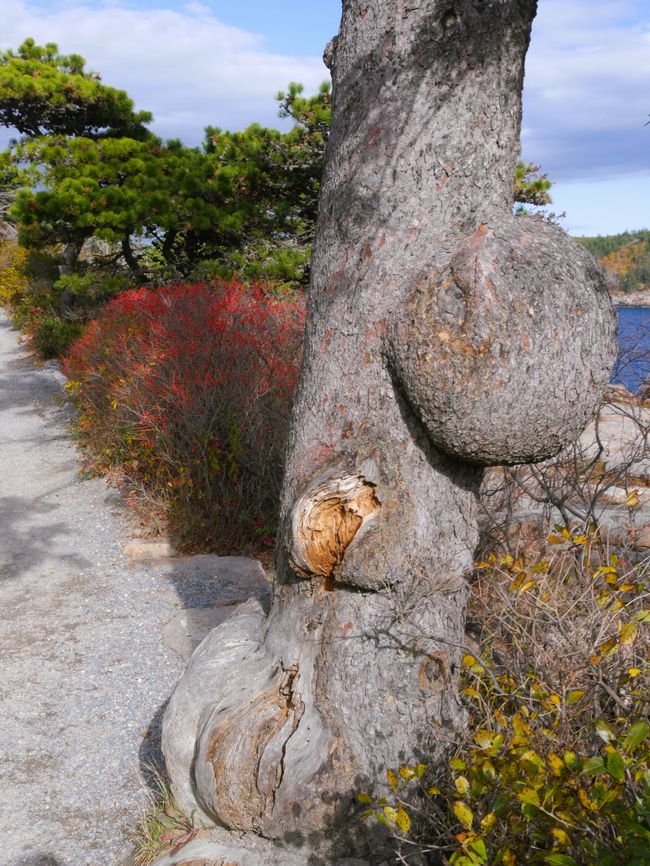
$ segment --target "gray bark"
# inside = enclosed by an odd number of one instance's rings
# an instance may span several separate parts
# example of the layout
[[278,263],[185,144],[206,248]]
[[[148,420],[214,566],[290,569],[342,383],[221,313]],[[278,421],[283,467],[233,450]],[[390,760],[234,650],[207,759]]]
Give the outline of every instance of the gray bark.
[[422,760],[435,768],[447,743],[465,722],[456,683],[464,635],[464,610],[477,535],[476,498],[484,465],[543,459],[576,437],[599,402],[614,358],[614,317],[604,281],[592,258],[556,228],[511,214],[514,170],[519,138],[524,58],[536,0],[344,0],[340,34],[328,48],[334,83],[334,111],[313,262],[304,361],[294,413],[283,495],[273,605],[254,654],[244,653],[229,668],[228,685],[204,695],[194,754],[183,771],[199,808],[220,824],[321,850],[376,856],[384,841],[359,823],[351,809],[355,792],[382,793],[386,768]]

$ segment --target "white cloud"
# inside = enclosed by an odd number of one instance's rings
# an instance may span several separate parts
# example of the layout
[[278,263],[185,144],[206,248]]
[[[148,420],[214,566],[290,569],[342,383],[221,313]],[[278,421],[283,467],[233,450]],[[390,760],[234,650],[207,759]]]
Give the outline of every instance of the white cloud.
[[[0,0],[1,47],[16,47],[28,34],[40,41],[56,41],[62,51],[82,53],[107,83],[127,90],[139,108],[153,110],[156,131],[165,137],[180,137],[189,144],[198,142],[207,123],[236,130],[254,121],[278,126],[274,93],[295,79],[313,90],[328,74],[319,57],[282,56],[268,50],[263,36],[223,24],[207,6],[196,0],[179,9],[135,8],[136,0],[41,0]],[[524,157],[542,164],[553,180],[570,181],[650,173],[650,129],[643,126],[650,112],[650,6],[646,0],[541,0],[527,63],[523,141]]]
[[562,180],[613,177],[650,172],[650,128],[643,127],[650,112],[650,11],[643,0],[612,2],[588,0],[542,0],[527,61],[523,141],[524,156],[544,165],[553,179]]
[[88,67],[100,72],[105,83],[127,90],[139,109],[152,110],[155,119],[154,130],[164,137],[181,137],[187,144],[196,144],[201,140],[204,127],[209,124],[228,129],[241,129],[255,120],[270,126],[279,124],[274,95],[291,81],[302,81],[308,89],[313,89],[329,75],[320,58],[284,56],[267,51],[263,37],[222,23],[207,6],[191,1],[181,10],[148,8],[136,9],[128,4],[104,2],[90,4],[73,0],[49,2],[45,7],[26,0],[2,0],[2,48],[17,47],[26,36],[33,36],[38,42],[55,41],[63,53],[79,52],[88,60]]

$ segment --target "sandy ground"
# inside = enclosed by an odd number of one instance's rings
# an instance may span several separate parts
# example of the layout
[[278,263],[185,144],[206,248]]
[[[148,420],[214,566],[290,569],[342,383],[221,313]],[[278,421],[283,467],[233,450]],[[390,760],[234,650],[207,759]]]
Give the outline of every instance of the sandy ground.
[[30,360],[6,318],[0,316],[0,866],[125,866],[131,862],[134,821],[146,802],[146,765],[159,760],[158,734],[161,711],[183,669],[188,647],[183,645],[187,622],[197,610],[206,620],[206,611],[223,606],[216,620],[222,619],[233,602],[248,597],[242,579],[214,581],[216,557],[164,561],[155,565],[135,563],[121,552],[134,533],[117,496],[101,479],[82,479],[78,454],[69,434],[60,375],[52,364],[40,368]]

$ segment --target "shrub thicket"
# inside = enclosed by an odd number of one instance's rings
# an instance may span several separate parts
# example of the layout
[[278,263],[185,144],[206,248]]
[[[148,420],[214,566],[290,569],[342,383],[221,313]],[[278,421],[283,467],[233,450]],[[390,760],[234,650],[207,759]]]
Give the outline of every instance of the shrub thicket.
[[119,468],[135,501],[168,526],[177,545],[231,553],[272,545],[287,431],[290,400],[298,370],[304,313],[302,296],[274,294],[257,285],[246,287],[234,282],[207,286],[199,284],[129,291],[110,301],[64,360],[70,388],[78,406],[81,441],[90,448],[95,469]]
[[546,864],[550,866],[646,866],[650,861],[650,748],[648,654],[650,647],[649,579],[646,566],[623,561],[606,549],[596,531],[573,533],[560,526],[547,539],[554,553],[547,559],[492,555],[480,563],[470,602],[469,623],[474,645],[466,648],[460,688],[469,716],[468,736],[451,744],[449,766],[430,779],[425,763],[388,770],[388,781],[395,799],[376,801],[368,794],[359,794],[367,818],[374,818],[394,829],[401,863],[445,863],[455,866]]
[[28,282],[25,272],[25,266],[28,255],[27,251],[15,242],[7,240],[0,242],[0,306],[12,308],[22,301],[28,291]]

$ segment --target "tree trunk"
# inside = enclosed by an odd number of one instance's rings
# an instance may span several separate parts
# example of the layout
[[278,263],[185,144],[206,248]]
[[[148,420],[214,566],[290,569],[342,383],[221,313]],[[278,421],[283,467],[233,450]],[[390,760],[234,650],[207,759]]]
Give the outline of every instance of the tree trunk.
[[[202,706],[188,723],[187,707],[175,695],[166,714],[163,742],[179,798],[223,825],[322,849],[325,840],[345,853],[370,851],[382,842],[355,819],[351,806],[355,792],[383,793],[387,767],[423,761],[433,768],[465,720],[456,685],[464,637],[464,612],[477,535],[475,505],[483,466],[543,459],[574,439],[592,414],[606,385],[614,355],[614,320],[605,284],[591,256],[554,226],[512,214],[514,172],[519,143],[523,65],[536,2],[527,0],[344,0],[340,37],[330,49],[334,88],[334,109],[313,261],[304,361],[295,407],[282,502],[273,605],[257,644],[248,615],[238,643],[229,637],[227,675],[213,659],[214,694],[202,684]],[[182,755],[173,748],[183,729],[187,741]]]
[[63,276],[67,276],[76,273],[79,257],[85,238],[79,238],[78,240],[72,241],[65,244],[61,253],[61,262],[58,267],[59,273]]
[[132,249],[129,235],[127,233],[121,243],[122,254],[125,261],[137,282],[144,280],[144,276],[140,266],[140,264]]

